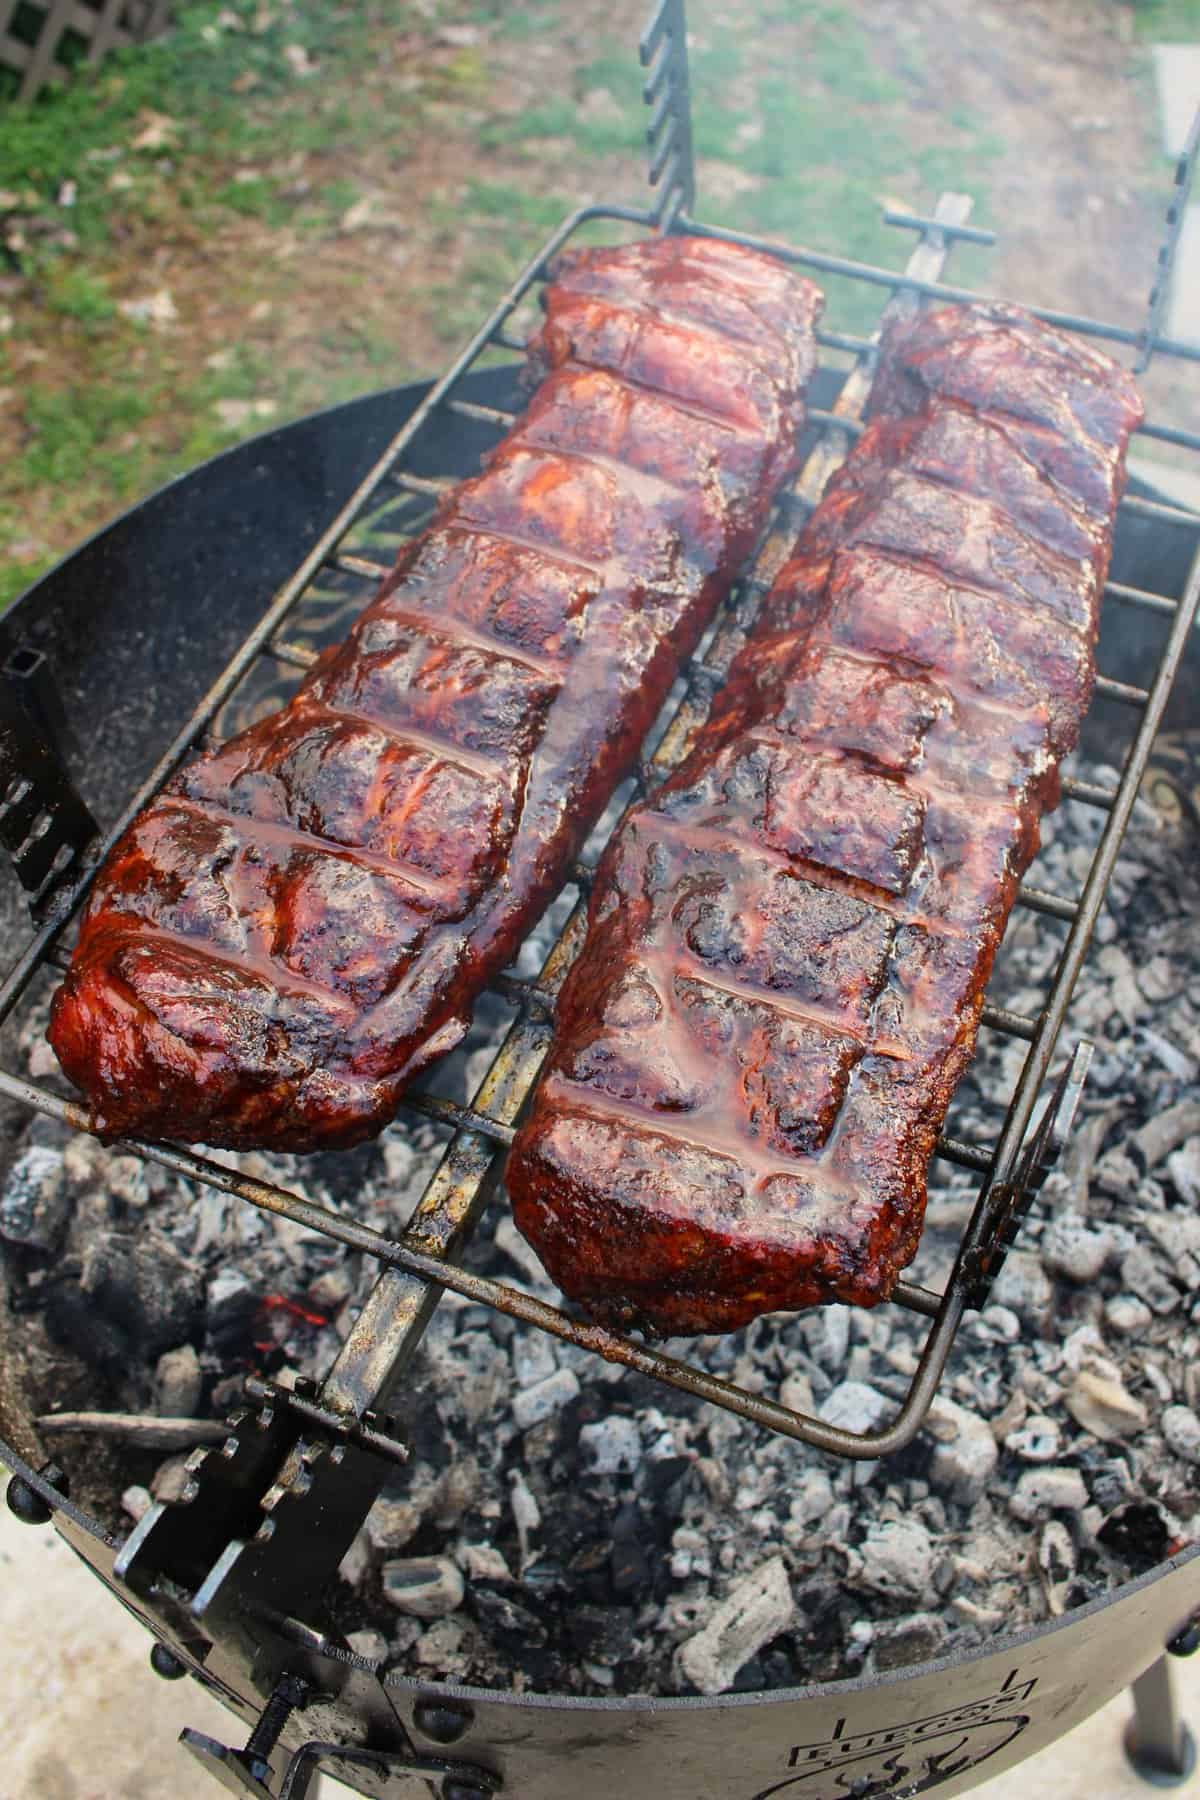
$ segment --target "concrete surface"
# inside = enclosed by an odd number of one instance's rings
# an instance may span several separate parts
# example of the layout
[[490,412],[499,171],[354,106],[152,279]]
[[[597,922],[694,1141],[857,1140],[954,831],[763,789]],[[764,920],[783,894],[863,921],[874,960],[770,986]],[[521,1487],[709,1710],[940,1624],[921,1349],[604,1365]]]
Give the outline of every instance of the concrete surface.
[[[226,1742],[237,1723],[192,1682],[164,1683],[148,1668],[149,1639],[51,1530],[22,1526],[0,1505],[0,1639],[6,1651],[0,1672],[0,1800],[215,1800],[221,1791],[177,1746],[179,1731],[188,1724]],[[1121,1734],[1131,1706],[1122,1695],[1060,1743],[974,1791],[984,1800],[1145,1800],[1154,1792],[1131,1772],[1121,1751]],[[1200,1736],[1200,1655],[1174,1665],[1185,1710]],[[1199,1774],[1173,1790],[1183,1800],[1200,1800]],[[338,1800],[350,1791],[325,1779],[318,1800]]]
[[1162,138],[1165,151],[1170,157],[1178,156],[1185,146],[1187,135],[1200,103],[1200,44],[1166,43],[1153,46],[1154,65],[1162,119]]

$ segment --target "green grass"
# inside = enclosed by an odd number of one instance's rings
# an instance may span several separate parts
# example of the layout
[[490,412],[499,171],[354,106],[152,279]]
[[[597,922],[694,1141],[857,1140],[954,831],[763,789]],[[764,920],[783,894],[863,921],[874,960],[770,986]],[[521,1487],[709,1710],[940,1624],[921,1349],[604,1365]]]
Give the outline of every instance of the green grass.
[[1149,42],[1200,42],[1200,0],[1134,0],[1134,15],[1135,29],[1139,37]]
[[[699,160],[697,213],[707,220],[896,267],[911,244],[881,222],[883,196],[895,196],[913,207],[929,207],[944,188],[969,189],[976,198],[976,222],[987,223],[990,167],[1005,146],[963,110],[946,117],[929,109],[920,43],[902,38],[884,48],[845,6],[830,2],[803,11],[790,4],[768,9],[755,40],[745,44],[730,27],[712,26],[691,53],[695,153]],[[530,157],[544,153],[544,140],[566,140],[585,158],[622,156],[634,168],[644,161],[645,112],[639,71],[626,46],[612,44],[578,70],[572,95],[551,98],[483,125],[479,137],[483,149],[528,147]],[[828,285],[830,316],[841,328],[859,332],[875,323],[881,292],[832,279]],[[704,161],[721,163],[745,178],[729,198],[712,177],[706,192]],[[986,281],[986,255],[955,253],[956,279]]]
[[[319,148],[344,143],[360,119],[363,133],[379,124],[329,96],[319,70],[325,61],[344,67],[368,60],[370,29],[409,21],[411,9],[401,0],[370,0],[370,4],[274,9],[275,22],[263,31],[253,30],[258,0],[184,0],[171,33],[153,44],[112,54],[98,71],[79,71],[68,84],[46,90],[30,108],[13,106],[0,78],[0,189],[23,196],[23,210],[65,222],[83,243],[103,242],[135,194],[112,189],[113,170],[134,174],[170,165],[164,172],[178,181],[220,162],[244,162],[277,154],[280,147]],[[237,182],[216,189],[216,204],[268,217],[271,203],[266,182],[239,195]],[[152,114],[170,121],[159,145],[132,147]],[[298,45],[318,67],[315,75],[297,77],[283,52]],[[76,183],[75,201],[68,214],[57,203],[65,183]],[[231,15],[242,21],[240,31],[217,23]]]

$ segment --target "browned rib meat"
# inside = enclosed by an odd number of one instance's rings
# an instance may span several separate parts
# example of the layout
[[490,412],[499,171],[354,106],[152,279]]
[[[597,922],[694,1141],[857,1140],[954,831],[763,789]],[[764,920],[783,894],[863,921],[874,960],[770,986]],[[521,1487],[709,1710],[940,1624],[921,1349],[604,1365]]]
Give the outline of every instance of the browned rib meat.
[[1093,646],[1127,439],[1142,410],[1129,380],[1107,361],[1011,309],[948,309],[896,333],[874,391],[876,417],[831,485],[765,604],[759,631],[737,660],[713,715],[684,764],[650,800],[632,809],[606,855],[594,890],[586,945],[562,992],[552,1059],[507,1167],[517,1221],[563,1289],[607,1321],[679,1333],[732,1329],[765,1311],[838,1301],[871,1305],[889,1295],[920,1238],[928,1163],[955,1086],[972,1053],[985,986],[1019,881],[1039,845],[1039,815],[1058,798],[1057,762],[1075,742],[1094,678]]
[[762,529],[774,494],[793,468],[821,296],[772,258],[702,241],[673,238],[571,256],[556,273],[533,358],[547,373],[524,418],[404,555],[342,647],[320,661],[289,706],[181,772],[116,846],[97,882],[70,971],[55,1000],[50,1038],[104,1133],[304,1150],[356,1142],[384,1126],[408,1080],[463,1036],[477,993],[506,961],[565,877],[579,846],[627,769],[677,670]]

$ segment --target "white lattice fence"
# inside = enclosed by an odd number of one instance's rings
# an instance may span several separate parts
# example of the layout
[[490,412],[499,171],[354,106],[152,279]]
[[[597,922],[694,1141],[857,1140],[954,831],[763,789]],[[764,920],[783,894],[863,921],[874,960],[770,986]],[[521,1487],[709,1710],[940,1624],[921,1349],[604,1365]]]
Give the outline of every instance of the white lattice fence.
[[82,55],[95,64],[113,47],[143,42],[166,28],[172,9],[171,0],[0,0],[0,66],[16,72],[21,78],[18,99],[31,101],[46,82],[61,78]]

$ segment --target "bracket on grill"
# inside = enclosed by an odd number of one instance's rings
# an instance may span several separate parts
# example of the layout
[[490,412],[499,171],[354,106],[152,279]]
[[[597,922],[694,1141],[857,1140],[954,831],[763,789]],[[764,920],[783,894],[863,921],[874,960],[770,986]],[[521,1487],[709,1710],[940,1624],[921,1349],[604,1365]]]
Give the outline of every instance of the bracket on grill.
[[1149,295],[1147,317],[1141,340],[1141,347],[1133,370],[1140,374],[1149,366],[1157,345],[1158,333],[1167,302],[1174,261],[1182,231],[1200,149],[1200,106],[1198,108],[1175,169],[1174,189],[1166,214],[1167,229],[1165,239],[1159,252],[1154,284]]
[[979,1309],[986,1305],[992,1287],[1005,1262],[1039,1189],[1061,1156],[1069,1140],[1095,1049],[1091,1041],[1083,1038],[1065,1066],[1038,1125],[1023,1152],[1011,1182],[998,1183],[989,1196],[987,1230],[989,1249],[979,1263],[968,1291],[968,1306]]
[[654,217],[657,228],[669,231],[678,215],[692,211],[696,202],[685,6],[683,0],[660,0],[639,41],[639,56],[642,66],[650,70],[643,88],[643,99],[652,110],[646,136],[649,148],[649,183],[661,189]]
[[424,1777],[441,1800],[486,1800],[500,1792],[503,1784],[500,1776],[482,1766],[444,1757],[357,1749],[314,1740],[304,1745],[292,1758],[280,1790],[280,1800],[306,1800],[312,1778],[324,1766],[336,1776],[343,1765],[379,1776],[388,1782],[406,1776]]
[[14,649],[0,672],[0,825],[0,839],[36,916],[44,910],[60,883],[75,871],[85,851],[98,835],[98,825],[78,793],[55,746],[67,733],[63,708],[44,653],[26,648]]

